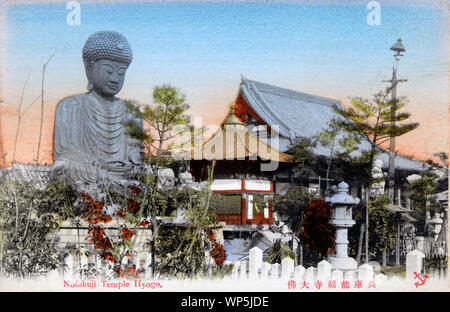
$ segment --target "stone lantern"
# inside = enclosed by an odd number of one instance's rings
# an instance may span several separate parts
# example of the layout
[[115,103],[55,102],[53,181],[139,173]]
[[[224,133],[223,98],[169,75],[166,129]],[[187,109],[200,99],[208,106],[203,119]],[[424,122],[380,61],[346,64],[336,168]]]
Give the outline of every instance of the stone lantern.
[[337,193],[330,197],[326,197],[325,201],[332,204],[332,217],[330,222],[336,229],[336,252],[328,259],[334,269],[345,271],[358,269],[356,260],[348,256],[348,228],[352,227],[355,223],[352,218],[352,207],[360,202],[359,198],[355,198],[349,195],[349,187],[347,183],[343,182],[338,184]]
[[429,223],[431,225],[431,229],[430,234],[434,236],[433,237],[434,241],[437,241],[440,233],[442,229],[443,222],[444,222],[442,218],[440,213],[435,213]]

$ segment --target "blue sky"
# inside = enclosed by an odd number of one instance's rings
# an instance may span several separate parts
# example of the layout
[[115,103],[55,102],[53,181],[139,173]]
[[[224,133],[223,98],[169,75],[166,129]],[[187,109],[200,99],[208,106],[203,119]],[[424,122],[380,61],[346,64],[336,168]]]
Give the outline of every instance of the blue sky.
[[[241,75],[247,78],[344,101],[353,96],[368,97],[388,85],[380,81],[391,78],[393,57],[389,48],[400,36],[407,50],[399,66],[399,78],[408,78],[408,82],[399,86],[398,93],[409,97],[408,110],[412,112],[414,119],[425,125],[420,131],[427,131],[429,118],[440,117],[441,132],[447,130],[448,119],[442,122],[442,114],[448,114],[448,63],[445,36],[445,10],[426,6],[391,6],[385,1],[381,1],[381,25],[369,26],[366,21],[367,14],[366,1],[359,4],[345,5],[286,3],[253,3],[243,2],[221,3],[81,3],[81,26],[69,26],[66,22],[66,2],[55,4],[10,4],[6,6],[6,30],[5,61],[2,67],[2,85],[5,96],[14,106],[28,73],[30,77],[25,98],[29,101],[39,95],[42,66],[53,52],[54,56],[48,67],[46,81],[49,115],[53,112],[57,101],[65,96],[85,92],[86,82],[81,55],[82,46],[89,35],[97,30],[117,30],[127,37],[134,51],[134,59],[129,69],[121,96],[150,103],[152,87],[167,83],[179,88],[184,93],[194,115],[201,115],[209,122],[216,122],[222,119],[228,103],[235,99]],[[422,121],[425,104],[434,113]],[[442,143],[431,144],[428,149],[442,149]],[[424,144],[430,144],[424,136]]]

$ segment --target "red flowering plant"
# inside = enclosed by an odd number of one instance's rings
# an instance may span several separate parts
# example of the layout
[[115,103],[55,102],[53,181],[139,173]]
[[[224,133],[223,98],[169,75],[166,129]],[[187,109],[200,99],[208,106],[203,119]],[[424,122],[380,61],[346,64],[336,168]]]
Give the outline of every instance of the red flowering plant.
[[316,199],[309,203],[304,210],[304,217],[302,223],[303,227],[299,234],[299,236],[306,246],[317,252],[323,257],[330,255],[334,250],[336,245],[335,238],[335,228],[329,223],[332,213],[332,209],[331,205],[320,199]]
[[223,245],[217,243],[213,245],[215,246],[214,247],[210,253],[213,258],[215,262],[218,266],[222,266],[226,259],[226,252],[223,246]]
[[[160,190],[150,183],[143,183],[146,189],[136,186],[130,186],[123,195],[112,191],[106,192],[106,198],[102,201],[97,201],[87,194],[80,194],[83,202],[81,206],[81,216],[89,225],[89,240],[102,259],[109,261],[116,278],[138,278],[142,271],[133,266],[124,267],[121,263],[136,256],[134,248],[138,238],[146,230],[151,228],[151,237],[148,246],[152,256],[152,271],[162,276],[175,277],[195,277],[202,276],[205,271],[205,246],[219,268],[222,268],[227,255],[222,245],[217,243],[213,235],[208,240],[205,230],[211,227],[215,221],[215,213],[209,206],[211,191],[183,190]],[[158,223],[156,216],[172,217],[176,207],[186,211],[188,221],[181,226],[173,227],[165,227]]]
[[213,258],[215,262],[218,266],[222,266],[226,259],[226,252],[222,244],[217,243],[216,240],[214,233],[211,229],[206,229],[206,233],[209,240],[212,244],[212,249],[210,253],[211,257]]
[[84,193],[80,193],[81,204],[80,207],[80,218],[89,224],[88,236],[87,241],[92,242],[94,250],[102,259],[110,262],[117,278],[138,278],[143,271],[136,269],[134,265],[127,268],[121,267],[123,260],[135,256],[134,247],[138,232],[147,228],[150,223],[148,216],[150,211],[148,197],[137,185],[131,185],[123,196],[111,191],[107,191],[107,199],[103,201],[96,201],[88,194]]

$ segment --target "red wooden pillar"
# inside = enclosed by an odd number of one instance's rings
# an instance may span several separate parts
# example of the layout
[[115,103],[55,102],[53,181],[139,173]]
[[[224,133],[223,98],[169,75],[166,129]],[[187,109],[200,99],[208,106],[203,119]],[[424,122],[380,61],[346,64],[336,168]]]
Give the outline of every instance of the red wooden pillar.
[[[244,199],[244,193],[245,192],[241,193],[242,202],[241,207],[242,207],[241,212],[241,224],[244,225],[247,223],[247,208],[246,203],[247,205],[246,195]],[[245,181],[243,178],[241,181],[241,190],[244,191],[245,189]]]
[[269,224],[273,224],[273,218],[272,203],[272,199],[269,199]]
[[241,204],[242,202],[241,208],[242,206],[241,213],[241,224],[244,225],[245,225],[247,221],[247,216],[246,218],[247,213],[246,200],[247,199],[243,197],[244,193],[242,193],[242,200]]

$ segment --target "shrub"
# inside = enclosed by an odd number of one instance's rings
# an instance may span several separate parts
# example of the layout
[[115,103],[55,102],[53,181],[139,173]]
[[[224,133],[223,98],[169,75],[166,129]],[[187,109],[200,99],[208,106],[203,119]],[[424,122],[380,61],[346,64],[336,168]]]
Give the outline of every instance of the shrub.
[[303,227],[299,234],[300,238],[306,246],[318,252],[322,257],[326,257],[334,251],[336,243],[335,242],[335,236],[336,230],[329,222],[331,217],[332,211],[331,205],[320,199],[316,199],[306,206],[304,214],[304,218],[302,223]]
[[274,197],[273,202],[274,210],[278,212],[283,218],[292,230],[297,233],[301,230],[303,214],[305,208],[315,197],[311,194],[305,189],[301,188],[291,188],[283,195]]
[[229,263],[231,264],[226,264],[219,266],[213,266],[212,269],[212,276],[219,279],[223,279],[225,277],[229,276],[232,272],[234,265],[235,264]]
[[191,228],[173,227],[161,227],[159,230],[159,236],[155,244],[155,256],[157,260],[155,264],[155,271],[164,276],[180,278],[193,277],[203,274],[205,261],[204,256],[205,256],[200,237],[197,233],[196,229]]
[[273,246],[271,248],[268,253],[265,261],[271,264],[277,263],[281,263],[281,260],[287,257],[289,257],[293,259],[295,259],[295,255],[293,251],[288,247],[282,244],[280,240],[277,240]]
[[2,267],[7,275],[17,277],[36,277],[57,268],[63,262],[59,259],[55,245],[55,239],[49,236],[58,230],[62,222],[74,216],[73,209],[75,202],[75,196],[73,192],[67,185],[60,183],[51,184],[43,191],[27,185],[23,185],[13,181],[7,181],[0,185],[0,209],[2,240]]
[[389,200],[386,195],[381,195],[369,202],[369,250],[374,253],[379,253],[379,252],[392,250],[395,246],[395,235],[396,231],[395,220],[395,215],[384,209],[389,203]]

